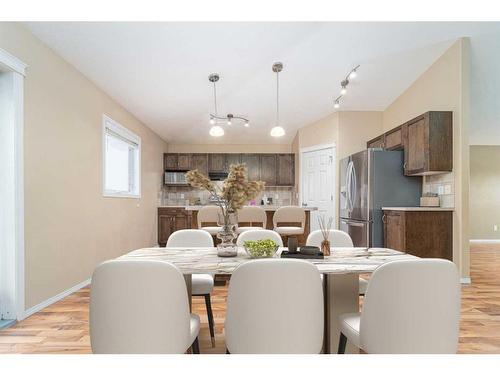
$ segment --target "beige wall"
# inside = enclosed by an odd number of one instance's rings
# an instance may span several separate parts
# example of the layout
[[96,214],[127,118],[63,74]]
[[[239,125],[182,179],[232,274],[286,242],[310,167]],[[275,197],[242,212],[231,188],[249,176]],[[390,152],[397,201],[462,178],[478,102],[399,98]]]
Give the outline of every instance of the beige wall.
[[500,231],[494,231],[493,225],[497,225],[500,229],[500,146],[470,146],[470,235],[471,239],[480,239],[485,240],[496,239],[500,239]]
[[291,144],[170,144],[168,146],[168,152],[191,153],[189,152],[210,153],[291,153]]
[[[156,204],[161,183],[162,153],[167,150],[166,143],[20,25],[12,23],[0,23],[0,46],[29,65],[25,82],[25,126],[24,130],[25,164],[25,255],[26,309],[33,306],[89,278],[96,265],[105,260],[116,257],[133,249],[156,244]],[[141,199],[102,198],[102,116],[103,112],[140,136],[142,141],[141,168]]]
[[453,166],[455,197],[453,254],[455,263],[459,266],[463,277],[469,276],[469,159],[468,129],[469,121],[470,60],[469,41],[466,37],[457,41],[425,72],[383,112],[383,127],[385,132],[427,111],[434,110],[453,110]]

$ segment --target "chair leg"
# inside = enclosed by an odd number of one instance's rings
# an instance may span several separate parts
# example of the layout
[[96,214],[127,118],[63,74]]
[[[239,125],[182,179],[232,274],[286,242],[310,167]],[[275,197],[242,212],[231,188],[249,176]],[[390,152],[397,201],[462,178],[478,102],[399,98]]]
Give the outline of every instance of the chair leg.
[[347,341],[347,338],[341,331],[340,335],[338,347],[338,354],[345,354],[346,345]]
[[191,347],[192,351],[192,354],[200,354],[199,345],[198,337],[196,337],[196,338],[193,342]]
[[211,299],[210,294],[205,294],[207,295],[204,295],[207,313],[208,320],[211,339],[212,347],[215,347],[214,323],[213,314],[211,306]]

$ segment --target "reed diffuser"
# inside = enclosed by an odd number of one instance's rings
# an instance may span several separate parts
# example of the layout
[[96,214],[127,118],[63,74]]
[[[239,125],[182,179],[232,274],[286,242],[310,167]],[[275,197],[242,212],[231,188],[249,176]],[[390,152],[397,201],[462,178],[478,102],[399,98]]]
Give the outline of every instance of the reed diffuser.
[[319,216],[318,221],[319,225],[323,239],[321,243],[321,250],[325,256],[329,256],[330,254],[330,247],[329,234],[332,227],[333,221],[333,217],[330,217],[327,221],[325,217],[326,216]]

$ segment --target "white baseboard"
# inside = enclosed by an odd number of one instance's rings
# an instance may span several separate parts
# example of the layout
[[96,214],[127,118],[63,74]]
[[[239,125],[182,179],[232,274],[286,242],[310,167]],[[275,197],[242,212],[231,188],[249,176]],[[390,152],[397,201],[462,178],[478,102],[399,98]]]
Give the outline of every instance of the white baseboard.
[[24,320],[31,315],[56,302],[90,284],[91,280],[90,278],[50,298],[26,310],[18,317],[18,321]]
[[486,244],[490,243],[492,244],[496,244],[500,243],[500,239],[470,239],[470,242],[471,244],[476,243],[481,243]]
[[471,278],[469,277],[461,277],[460,279],[460,283],[463,284],[471,284]]

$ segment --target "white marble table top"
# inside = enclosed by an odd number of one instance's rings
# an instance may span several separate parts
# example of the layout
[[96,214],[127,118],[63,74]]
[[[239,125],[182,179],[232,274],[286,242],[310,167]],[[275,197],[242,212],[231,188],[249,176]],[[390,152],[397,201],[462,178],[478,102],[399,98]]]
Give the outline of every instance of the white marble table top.
[[[124,255],[118,259],[154,259],[169,262],[177,266],[183,274],[202,274],[206,273],[217,274],[231,274],[240,264],[252,260],[246,253],[243,248],[239,248],[237,257],[228,258],[218,257],[216,248],[145,248],[136,250]],[[326,274],[371,273],[379,266],[385,263],[396,260],[417,259],[416,257],[395,250],[382,248],[331,248],[331,255],[321,259],[313,259],[307,260],[316,265],[320,273]],[[278,253],[286,248],[281,248]]]

